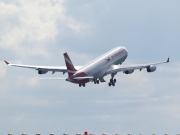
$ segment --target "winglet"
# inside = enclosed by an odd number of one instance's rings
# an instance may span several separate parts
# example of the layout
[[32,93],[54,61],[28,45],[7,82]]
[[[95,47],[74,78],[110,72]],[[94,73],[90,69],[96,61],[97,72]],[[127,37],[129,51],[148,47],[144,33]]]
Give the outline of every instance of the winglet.
[[9,64],[10,63],[4,60],[4,61],[8,66]]
[[168,56],[167,63],[170,62],[170,58]]

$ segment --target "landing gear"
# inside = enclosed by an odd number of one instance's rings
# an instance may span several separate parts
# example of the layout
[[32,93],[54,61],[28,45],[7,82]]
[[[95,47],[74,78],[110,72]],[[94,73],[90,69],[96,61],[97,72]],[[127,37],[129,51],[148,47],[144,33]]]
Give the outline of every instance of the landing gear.
[[79,87],[83,86],[84,88],[85,86],[85,84],[79,84]]
[[99,80],[94,80],[94,84],[99,84]]
[[109,82],[109,84],[107,85],[111,86],[115,86],[115,82],[116,83],[114,80],[113,82]]
[[115,73],[116,74],[111,74],[111,78],[109,83],[107,84],[110,86],[115,86],[116,80],[115,78],[114,80],[114,76],[117,74]]

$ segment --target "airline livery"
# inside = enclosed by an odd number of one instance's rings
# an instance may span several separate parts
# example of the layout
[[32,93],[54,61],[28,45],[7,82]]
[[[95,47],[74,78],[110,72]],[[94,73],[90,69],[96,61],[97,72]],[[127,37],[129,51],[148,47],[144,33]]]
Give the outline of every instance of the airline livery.
[[156,65],[160,64],[167,63],[169,62],[169,58],[165,61],[161,62],[146,64],[124,66],[120,65],[124,62],[128,55],[127,49],[124,47],[120,46],[111,50],[84,66],[74,66],[67,53],[64,53],[64,57],[66,66],[39,66],[31,65],[11,64],[5,60],[6,65],[18,67],[29,68],[34,69],[38,71],[38,74],[45,74],[50,71],[54,74],[56,72],[68,73],[68,77],[66,78],[48,78],[51,79],[63,79],[70,82],[77,84],[79,84],[79,87],[83,86],[84,88],[86,83],[90,82],[94,82],[94,84],[99,84],[99,82],[107,82],[104,80],[104,76],[111,75],[111,78],[108,84],[110,86],[115,86],[116,80],[114,77],[118,72],[122,72],[126,74],[130,74],[134,72],[134,70],[135,70],[139,69],[140,71],[145,68],[148,72],[154,72],[156,69]]

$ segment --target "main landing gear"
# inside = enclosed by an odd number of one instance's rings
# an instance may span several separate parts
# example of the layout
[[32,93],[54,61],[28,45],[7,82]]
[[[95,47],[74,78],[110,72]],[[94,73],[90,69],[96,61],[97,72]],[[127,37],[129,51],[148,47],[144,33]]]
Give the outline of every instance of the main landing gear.
[[79,87],[83,86],[84,88],[85,86],[85,84],[79,84]]
[[111,78],[109,83],[107,84],[110,86],[115,86],[116,80],[115,78],[114,80],[114,75],[115,77],[116,73],[112,73],[114,74],[111,74]]
[[110,81],[108,85],[110,86],[112,86],[110,85],[115,86],[116,80],[117,79],[110,79]]
[[99,80],[94,80],[94,84],[99,84]]

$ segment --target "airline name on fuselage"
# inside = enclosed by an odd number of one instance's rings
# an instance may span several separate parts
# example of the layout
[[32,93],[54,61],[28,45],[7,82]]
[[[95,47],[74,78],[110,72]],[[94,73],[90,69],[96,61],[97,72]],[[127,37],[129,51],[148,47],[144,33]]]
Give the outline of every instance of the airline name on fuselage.
[[123,50],[125,49],[121,50],[111,56],[111,59],[113,59],[118,56],[125,51]]

